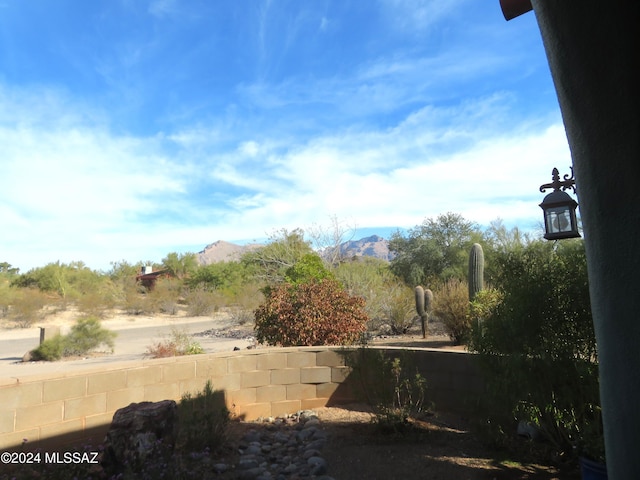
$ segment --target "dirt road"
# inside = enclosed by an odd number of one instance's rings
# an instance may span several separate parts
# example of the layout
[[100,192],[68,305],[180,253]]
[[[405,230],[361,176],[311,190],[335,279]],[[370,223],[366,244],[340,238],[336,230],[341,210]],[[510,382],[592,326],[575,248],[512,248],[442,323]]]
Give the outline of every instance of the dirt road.
[[[18,378],[30,375],[57,372],[68,372],[91,366],[143,359],[149,346],[168,337],[174,328],[193,335],[207,353],[230,351],[236,347],[244,349],[254,343],[250,326],[242,327],[233,324],[228,315],[217,314],[211,317],[153,316],[118,316],[101,321],[104,328],[117,332],[113,354],[92,356],[82,359],[53,362],[21,362],[23,355],[38,346],[40,337],[40,326],[55,325],[61,327],[61,333],[66,333],[72,324],[72,317],[68,315],[48,319],[37,326],[30,328],[8,328],[0,329],[0,379]],[[219,336],[195,336],[196,334],[212,330],[219,332]],[[231,331],[235,338],[222,336],[224,331]]]

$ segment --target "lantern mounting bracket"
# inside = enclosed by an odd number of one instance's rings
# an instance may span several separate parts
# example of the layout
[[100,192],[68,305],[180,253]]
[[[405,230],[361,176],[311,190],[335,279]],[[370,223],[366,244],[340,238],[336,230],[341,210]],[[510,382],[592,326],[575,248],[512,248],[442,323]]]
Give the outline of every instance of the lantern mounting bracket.
[[570,167],[571,171],[571,175],[566,174],[563,176],[563,180],[560,180],[559,172],[557,168],[553,168],[552,173],[552,182],[540,186],[540,192],[544,193],[546,189],[553,188],[555,192],[561,189],[564,191],[571,189],[575,195],[576,191],[575,182],[573,167]]

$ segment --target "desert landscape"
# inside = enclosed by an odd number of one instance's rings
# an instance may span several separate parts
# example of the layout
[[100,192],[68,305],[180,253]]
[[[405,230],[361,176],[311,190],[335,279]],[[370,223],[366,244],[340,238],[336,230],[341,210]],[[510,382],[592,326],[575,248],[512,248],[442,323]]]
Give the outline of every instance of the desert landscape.
[[[321,454],[328,464],[327,478],[349,480],[409,478],[442,479],[461,478],[473,480],[506,479],[555,479],[578,478],[573,470],[566,471],[540,463],[529,441],[513,436],[514,444],[499,448],[483,435],[477,420],[435,409],[411,421],[402,432],[385,432],[380,429],[370,406],[363,404],[314,409],[328,438]],[[186,333],[203,347],[205,353],[251,348],[274,348],[256,343],[252,324],[248,322],[238,323],[229,311],[221,311],[208,318],[173,315],[133,316],[114,312],[102,322],[105,328],[118,332],[113,353],[97,351],[83,358],[72,358],[57,362],[22,362],[21,342],[27,340],[37,343],[40,327],[17,329],[5,324],[0,331],[0,346],[3,353],[0,363],[0,374],[10,377],[76,369],[98,364],[106,369],[115,362],[147,357],[147,350],[156,342],[165,340],[177,329]],[[453,346],[442,325],[437,323],[431,325],[429,338],[423,340],[419,324],[415,324],[403,335],[391,335],[386,332],[371,332],[370,344],[463,350],[464,346]],[[232,465],[239,463],[238,449],[247,431],[267,431],[273,427],[269,422],[236,420],[231,422],[226,444],[218,454],[218,460]],[[49,317],[44,327],[58,326],[63,334],[72,326],[77,314],[72,309]],[[240,478],[236,470],[218,474],[214,478]],[[145,332],[140,336],[131,336],[132,332]]]

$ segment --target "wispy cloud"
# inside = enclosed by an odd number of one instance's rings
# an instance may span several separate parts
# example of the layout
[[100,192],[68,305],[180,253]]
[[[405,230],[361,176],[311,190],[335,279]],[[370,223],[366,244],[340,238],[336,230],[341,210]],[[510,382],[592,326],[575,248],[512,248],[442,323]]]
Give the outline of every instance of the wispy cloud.
[[[538,225],[540,196],[538,186],[548,180],[551,169],[571,163],[553,89],[540,45],[531,40],[532,22],[521,24],[517,32],[497,25],[472,1],[438,2],[426,0],[382,0],[364,8],[344,2],[313,2],[300,7],[266,0],[247,7],[236,4],[156,0],[143,4],[133,2],[87,7],[92,15],[74,11],[74,21],[82,30],[56,28],[55,49],[20,49],[22,58],[35,58],[28,64],[0,59],[6,75],[0,78],[0,149],[1,168],[0,213],[3,220],[0,259],[25,269],[52,261],[82,260],[95,268],[107,268],[110,260],[158,260],[171,251],[196,251],[215,240],[261,239],[276,229],[323,224],[332,214],[364,228],[383,226],[411,227],[448,210],[484,224],[498,217],[525,228]],[[14,30],[11,35],[30,37],[31,31]]]
[[409,28],[414,31],[422,32],[429,29],[434,25],[463,8],[465,4],[469,3],[468,0],[452,0],[444,2],[436,0],[384,0],[380,3],[383,14],[390,17],[393,25],[404,32]]

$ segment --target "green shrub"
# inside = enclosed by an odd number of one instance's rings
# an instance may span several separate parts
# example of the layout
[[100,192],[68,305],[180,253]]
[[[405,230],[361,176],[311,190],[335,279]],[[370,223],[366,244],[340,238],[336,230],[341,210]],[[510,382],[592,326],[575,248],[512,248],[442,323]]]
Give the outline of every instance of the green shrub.
[[66,264],[59,262],[50,263],[43,267],[38,267],[18,276],[12,280],[12,285],[19,287],[27,287],[36,288],[42,291],[56,294],[61,298],[76,298],[80,295],[96,290],[104,282],[105,278],[98,273],[85,266],[83,262],[77,261]]
[[113,352],[115,333],[101,327],[100,321],[94,317],[86,317],[78,320],[72,327],[68,335],[58,335],[41,343],[38,347],[31,352],[33,360],[55,361],[65,357],[83,355],[101,346],[106,346]]
[[250,278],[249,271],[245,264],[235,261],[217,262],[210,264],[197,267],[185,281],[186,286],[192,289],[202,287],[209,291],[216,290],[232,297]]
[[456,279],[450,279],[434,293],[434,316],[442,321],[449,336],[455,345],[460,345],[464,344],[469,340],[472,329],[472,325],[468,295],[468,287],[466,283]]
[[46,307],[53,302],[44,293],[37,289],[33,288],[19,288],[14,291],[13,299],[11,299],[12,303],[8,311],[8,318],[13,321],[22,328],[26,328],[32,326],[34,322],[41,320],[47,316],[50,312]]
[[244,325],[254,320],[254,315],[252,310],[244,308],[238,305],[234,305],[236,306],[229,307],[227,311],[233,323],[237,325]]
[[494,257],[497,274],[494,282],[503,299],[483,311],[484,319],[477,335],[473,336],[472,349],[479,353],[488,378],[488,400],[492,411],[502,410],[502,417],[492,413],[491,423],[521,421],[530,422],[540,428],[553,448],[552,456],[571,460],[588,442],[593,450],[593,444],[601,444],[590,455],[595,457],[602,453],[602,435],[601,430],[597,352],[591,314],[585,252],[583,241],[564,241],[557,244],[535,242],[515,251],[503,252]]
[[298,285],[282,284],[272,288],[265,302],[255,312],[257,340],[261,343],[285,346],[305,345],[309,346],[351,344],[358,341],[366,329],[368,318],[364,309],[364,300],[347,294],[337,281],[326,279],[319,282],[314,281]]
[[4,280],[0,275],[0,318],[4,318],[9,314],[9,310],[10,306],[13,302],[15,295],[16,289],[9,286],[8,280]]
[[106,316],[108,310],[112,309],[115,305],[115,303],[111,292],[106,289],[100,289],[98,290],[92,291],[82,294],[76,299],[75,303],[78,309],[78,311],[90,316],[96,316],[102,318]]
[[185,299],[187,306],[187,316],[208,316],[217,311],[221,302],[221,295],[215,291],[210,291],[203,286],[199,286],[189,290],[186,295]]
[[285,275],[285,281],[293,285],[298,285],[312,281],[320,281],[324,279],[335,279],[334,275],[326,268],[321,257],[314,253],[307,253],[293,265],[286,270]]
[[159,278],[154,287],[146,294],[149,305],[149,309],[156,313],[156,312],[163,313],[170,315],[176,315],[178,311],[178,303],[182,289],[182,281],[175,278]]
[[188,451],[195,452],[203,451],[205,448],[214,451],[225,444],[230,416],[224,401],[224,392],[214,391],[210,380],[208,380],[203,390],[194,396],[188,393],[183,395],[178,407],[179,428],[178,439],[178,445]]
[[405,334],[410,329],[414,322],[415,318],[415,307],[411,289],[405,285],[398,283],[388,284],[386,299],[382,306],[384,317],[388,322],[391,328],[392,333],[398,335]]
[[135,277],[123,278],[119,280],[119,289],[120,287],[119,297],[121,308],[127,313],[131,315],[141,315],[145,313],[152,313],[152,309],[147,296],[147,289],[140,283],[136,281]]
[[411,357],[408,352],[392,352],[393,354],[383,351],[362,346],[356,350],[345,350],[342,354],[351,373],[349,378],[360,400],[365,402],[373,408],[376,423],[383,432],[402,432],[406,426],[408,419],[428,410],[426,399],[427,381],[412,364]]
[[64,337],[61,335],[57,335],[42,342],[37,348],[30,352],[31,354],[31,358],[36,361],[56,361],[62,359],[64,352]]
[[108,347],[112,352],[114,347],[114,340],[117,334],[102,327],[100,321],[95,317],[88,317],[78,319],[69,332],[64,338],[64,356],[82,355],[101,346]]
[[389,297],[388,293],[390,289],[403,288],[407,286],[400,279],[391,273],[388,262],[379,259],[368,257],[361,257],[354,260],[348,260],[341,263],[334,269],[334,273],[349,295],[365,298],[365,310],[370,318],[369,327],[374,330],[381,324],[387,322],[389,317]]
[[470,304],[470,313],[473,324],[471,340],[477,342],[476,336],[481,335],[485,319],[492,317],[501,304],[504,298],[504,293],[500,290],[490,287],[477,292],[474,299]]
[[296,229],[290,232],[285,229],[283,229],[272,234],[267,245],[256,249],[253,249],[243,254],[241,262],[254,277],[254,278],[269,284],[277,284],[284,281],[285,273],[288,268],[292,266],[307,254],[313,253],[310,243],[304,239],[304,231],[300,229]]

